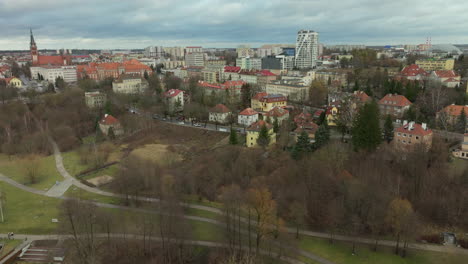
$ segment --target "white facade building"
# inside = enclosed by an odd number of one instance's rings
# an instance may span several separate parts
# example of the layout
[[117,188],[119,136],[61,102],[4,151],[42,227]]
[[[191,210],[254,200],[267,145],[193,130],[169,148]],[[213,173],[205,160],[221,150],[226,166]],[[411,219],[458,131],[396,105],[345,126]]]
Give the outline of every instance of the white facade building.
[[39,74],[40,75],[46,80],[50,82],[55,82],[55,80],[59,77],[60,77],[65,80],[64,81],[68,83],[75,82],[77,81],[77,74],[76,67],[74,66],[42,66],[38,67],[30,67],[32,79],[38,79]]
[[164,50],[162,46],[148,46],[150,47],[146,47],[144,51],[144,55],[147,57],[153,57],[160,58],[164,56]]
[[262,68],[261,58],[254,58],[246,57],[236,58],[236,66],[241,68],[243,70],[250,70],[254,69],[259,70]]
[[180,59],[184,57],[185,53],[185,49],[182,47],[164,47],[163,49],[165,53],[170,55],[176,59]]
[[203,67],[204,65],[204,54],[200,52],[194,52],[190,53],[187,53],[185,56],[185,62],[186,66],[190,67],[191,66],[199,66]]
[[257,122],[259,117],[258,112],[257,112],[251,108],[247,108],[245,109],[239,113],[238,118],[238,124],[244,126],[244,127],[248,127],[253,123]]
[[316,66],[317,62],[318,54],[318,44],[319,38],[318,33],[311,30],[300,30],[297,35],[296,46],[295,64],[297,68],[302,69],[312,68]]

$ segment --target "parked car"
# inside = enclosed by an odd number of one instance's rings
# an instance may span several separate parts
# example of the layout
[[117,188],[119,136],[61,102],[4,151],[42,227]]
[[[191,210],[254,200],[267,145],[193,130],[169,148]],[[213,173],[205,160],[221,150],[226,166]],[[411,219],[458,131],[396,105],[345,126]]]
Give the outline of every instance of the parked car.
[[198,123],[195,123],[194,126],[197,127],[202,127],[202,125]]
[[229,131],[227,129],[227,128],[220,127],[219,129],[218,127],[218,131],[225,132]]
[[155,119],[159,119],[159,116],[157,114],[153,114],[152,118]]
[[183,125],[186,124],[182,121],[179,121],[178,123],[179,125]]

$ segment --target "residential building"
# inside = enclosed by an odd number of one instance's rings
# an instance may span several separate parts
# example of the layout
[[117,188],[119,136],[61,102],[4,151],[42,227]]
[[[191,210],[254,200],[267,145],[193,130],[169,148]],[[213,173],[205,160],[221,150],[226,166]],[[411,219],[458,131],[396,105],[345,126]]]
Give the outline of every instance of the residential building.
[[254,110],[251,108],[246,108],[238,114],[238,124],[245,127],[249,127],[252,123],[259,121],[258,120],[259,113]]
[[378,102],[380,111],[380,115],[383,116],[390,115],[395,118],[402,118],[403,115],[405,111],[409,109],[411,103],[406,97],[402,95],[392,94],[387,94]]
[[119,78],[123,74],[136,74],[143,77],[145,72],[150,73],[152,72],[151,68],[135,59],[127,60],[120,63],[115,62],[101,63],[90,63],[86,65],[77,65],[76,68],[79,80],[86,77],[97,81],[106,79],[111,77],[115,79]]
[[148,46],[150,47],[146,47],[143,53],[146,57],[150,57],[163,58],[165,53],[164,52],[164,48],[161,46]]
[[179,60],[183,58],[185,54],[185,49],[182,47],[163,47],[163,50],[165,54],[168,54],[176,60]]
[[279,70],[283,69],[282,66],[281,59],[276,56],[265,56],[261,58],[261,69],[266,69],[271,70],[275,69]]
[[265,121],[264,120],[260,120],[256,122],[251,124],[247,129],[246,138],[246,143],[247,147],[254,147],[258,145],[257,141],[259,137],[262,128],[264,125],[267,129],[270,139],[269,145],[275,144],[276,142],[276,135],[273,130],[273,126]]
[[204,67],[204,54],[200,52],[189,52],[191,53],[186,53],[185,58],[185,64],[189,67],[193,66],[200,67]]
[[315,72],[315,80],[319,80],[326,84],[327,84],[329,80],[332,82],[338,82],[340,86],[347,86],[347,71],[337,70],[327,70],[323,71],[321,70]]
[[453,70],[454,68],[454,59],[424,59],[420,60],[416,60],[415,64],[416,64],[420,67],[426,71],[447,70]]
[[148,81],[142,77],[136,74],[122,74],[118,79],[113,82],[112,83],[112,88],[115,93],[131,94],[135,94],[142,93],[148,88]]
[[168,111],[171,113],[183,111],[184,107],[184,95],[183,91],[176,89],[171,89],[164,93],[166,100]]
[[216,106],[209,110],[209,121],[214,123],[225,124],[229,123],[232,113],[225,105],[221,104],[217,104]]
[[244,70],[246,71],[242,70],[238,73],[238,78],[245,81],[247,83],[252,84],[256,84],[263,90],[267,89],[266,88],[266,84],[272,81],[277,79],[276,75],[270,71],[266,70],[254,70],[250,71]]
[[251,46],[245,45],[241,45],[236,48],[237,56],[239,58],[249,57],[253,57],[254,55],[254,51],[249,47]]
[[220,80],[219,75],[220,77],[220,72],[215,70],[210,70],[204,69],[206,70],[202,70],[202,77],[205,82],[212,83],[218,83]]
[[461,76],[457,74],[456,74],[454,70],[436,70],[431,73],[430,77],[434,80],[441,82],[442,84],[443,85],[449,88],[454,88],[460,85],[461,81]]
[[181,67],[185,67],[185,65],[186,65],[184,60],[176,60],[172,61],[170,60],[166,60],[168,61],[163,61],[162,63],[164,67],[164,69],[173,69]]
[[7,85],[13,87],[17,88],[21,88],[23,85],[23,81],[22,83],[21,79],[14,77],[10,77],[8,78],[0,78],[0,80],[4,80]]
[[219,78],[223,81],[228,80],[238,80],[240,79],[239,72],[241,71],[240,67],[232,66],[226,66],[223,68],[222,75],[221,73],[222,78]]
[[318,33],[311,30],[300,30],[297,35],[296,43],[295,56],[295,64],[297,68],[302,69],[314,68],[317,64],[318,52],[318,37],[319,39]]
[[242,57],[236,59],[236,66],[240,67],[243,70],[261,70],[262,68],[262,59],[260,58]]
[[445,125],[455,126],[458,121],[460,116],[462,112],[464,112],[468,122],[468,105],[458,105],[452,104],[447,106],[438,112],[436,116],[437,120]]
[[427,72],[418,65],[416,64],[412,64],[408,66],[407,66],[401,71],[399,75],[402,78],[410,80],[423,80],[430,74]]
[[349,52],[353,50],[366,49],[366,46],[364,45],[327,45],[326,48],[332,50],[336,50]]
[[212,60],[206,60],[205,62],[205,66],[208,67],[212,65],[221,66],[225,66],[226,64],[226,60],[216,60],[210,59]]
[[274,81],[276,82],[271,82],[267,84],[266,85],[266,92],[270,94],[281,94],[285,96],[291,101],[300,102],[308,100],[310,86],[306,86],[302,85],[288,83],[284,81]]
[[464,159],[468,159],[468,133],[465,133],[464,135],[464,139],[459,148],[454,151],[453,152],[452,154],[456,157]]
[[104,135],[108,136],[109,134],[111,127],[115,136],[119,136],[123,134],[124,133],[123,128],[120,123],[118,119],[117,119],[111,115],[107,114],[105,114],[104,118],[99,121],[99,127],[101,131]]
[[394,137],[393,141],[396,148],[404,151],[413,150],[419,146],[423,147],[427,150],[429,150],[432,144],[432,138],[433,134],[431,129],[429,129],[425,123],[419,124],[414,122],[410,122],[404,121],[403,126],[399,127],[394,130]]
[[77,81],[77,70],[76,66],[52,66],[44,65],[42,66],[36,66],[30,67],[31,75],[32,79],[39,79],[39,75],[45,80],[49,81],[53,84],[58,77],[62,78],[65,82],[69,83]]
[[190,46],[185,48],[185,54],[192,53],[203,53],[203,48],[200,46]]
[[95,91],[91,92],[85,92],[85,102],[88,108],[103,108],[107,100],[107,95],[98,91]]
[[281,107],[277,106],[275,107],[266,113],[264,114],[265,118],[270,118],[272,124],[276,119],[281,126],[282,122],[289,119],[289,111]]
[[281,94],[269,94],[265,92],[261,92],[254,95],[251,99],[251,107],[257,111],[266,112],[267,112],[278,106],[283,107],[287,105],[287,97]]
[[298,138],[301,133],[306,132],[308,136],[310,142],[316,141],[315,140],[315,134],[317,131],[319,127],[317,124],[310,120],[310,121],[305,122],[301,122],[294,131],[295,139],[296,143]]
[[333,106],[328,106],[325,113],[328,126],[337,126],[338,117],[339,113],[339,109],[338,106],[335,106],[331,105]]

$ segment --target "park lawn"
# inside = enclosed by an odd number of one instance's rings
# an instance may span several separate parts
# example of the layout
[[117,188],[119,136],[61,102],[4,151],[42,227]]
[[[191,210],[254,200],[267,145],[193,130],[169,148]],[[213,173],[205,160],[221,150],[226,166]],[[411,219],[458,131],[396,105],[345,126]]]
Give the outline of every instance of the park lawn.
[[189,208],[185,207],[184,209],[184,213],[187,215],[197,216],[200,217],[207,218],[215,220],[221,221],[223,220],[223,216],[219,214],[212,212],[200,209],[194,208]]
[[28,234],[47,234],[52,232],[56,229],[57,223],[52,223],[52,218],[58,218],[59,212],[59,207],[61,200],[31,193],[18,189],[6,183],[0,182],[0,190],[5,196],[5,200],[3,208],[5,221],[2,224],[0,221],[0,233],[6,233],[10,232]]
[[63,159],[63,163],[65,168],[71,176],[75,176],[79,173],[87,169],[89,169],[89,166],[85,164],[81,164],[80,159],[80,157],[77,151],[70,151],[62,154]]
[[117,163],[106,168],[84,175],[79,179],[89,180],[93,178],[105,175],[108,175],[113,177],[117,174],[119,170],[119,166]]
[[356,255],[352,256],[352,244],[347,242],[342,242],[336,241],[332,244],[326,239],[307,237],[302,237],[300,243],[300,248],[308,251],[338,264],[372,264],[376,263],[383,264],[437,264],[441,263],[448,264],[466,263],[462,260],[466,260],[466,256],[452,255],[453,254],[426,251],[412,250],[411,249],[407,251],[407,257],[403,258],[394,254],[392,248],[381,246],[379,247],[377,252],[375,252],[370,249],[370,245],[358,244],[356,246]]
[[22,240],[12,239],[11,240],[7,239],[1,239],[0,242],[3,246],[3,248],[1,252],[0,253],[0,259],[6,255],[12,250],[23,242]]
[[66,197],[79,198],[83,200],[87,200],[99,202],[104,203],[119,205],[122,204],[121,200],[120,198],[101,195],[83,190],[75,186],[71,186],[65,193],[64,196]]
[[17,156],[12,156],[10,160],[7,155],[0,154],[0,172],[6,176],[20,183],[36,189],[46,191],[54,185],[58,181],[64,181],[63,177],[59,174],[56,168],[55,159],[53,155],[47,156],[39,156],[38,161],[38,177],[35,184],[31,184],[29,179],[27,179],[25,166],[29,163],[28,159]]

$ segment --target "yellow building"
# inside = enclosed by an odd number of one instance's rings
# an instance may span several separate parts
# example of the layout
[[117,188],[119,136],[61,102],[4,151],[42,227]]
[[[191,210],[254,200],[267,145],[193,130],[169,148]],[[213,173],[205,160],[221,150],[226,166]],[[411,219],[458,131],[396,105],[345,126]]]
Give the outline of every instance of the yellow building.
[[428,59],[424,60],[416,60],[415,64],[419,65],[418,66],[426,71],[447,70],[453,70],[454,68],[454,59]]
[[7,84],[7,85],[17,88],[23,87],[21,86],[23,85],[21,80],[20,79],[15,77],[10,77],[12,78],[6,78],[5,80]]
[[330,126],[337,126],[338,114],[338,108],[335,106],[331,106],[327,108],[326,115],[327,124]]
[[287,105],[287,98],[284,96],[280,94],[269,94],[265,92],[260,92],[253,96],[251,100],[251,107],[255,110],[257,111],[268,112],[274,108],[277,107],[283,107]]
[[267,126],[266,127],[270,136],[270,140],[269,145],[275,144],[276,142],[276,135],[273,130],[273,126],[270,124],[262,120],[259,120],[251,125],[246,131],[247,132],[246,137],[246,143],[247,147],[254,147],[258,145],[257,141],[259,137],[260,131],[263,126]]

